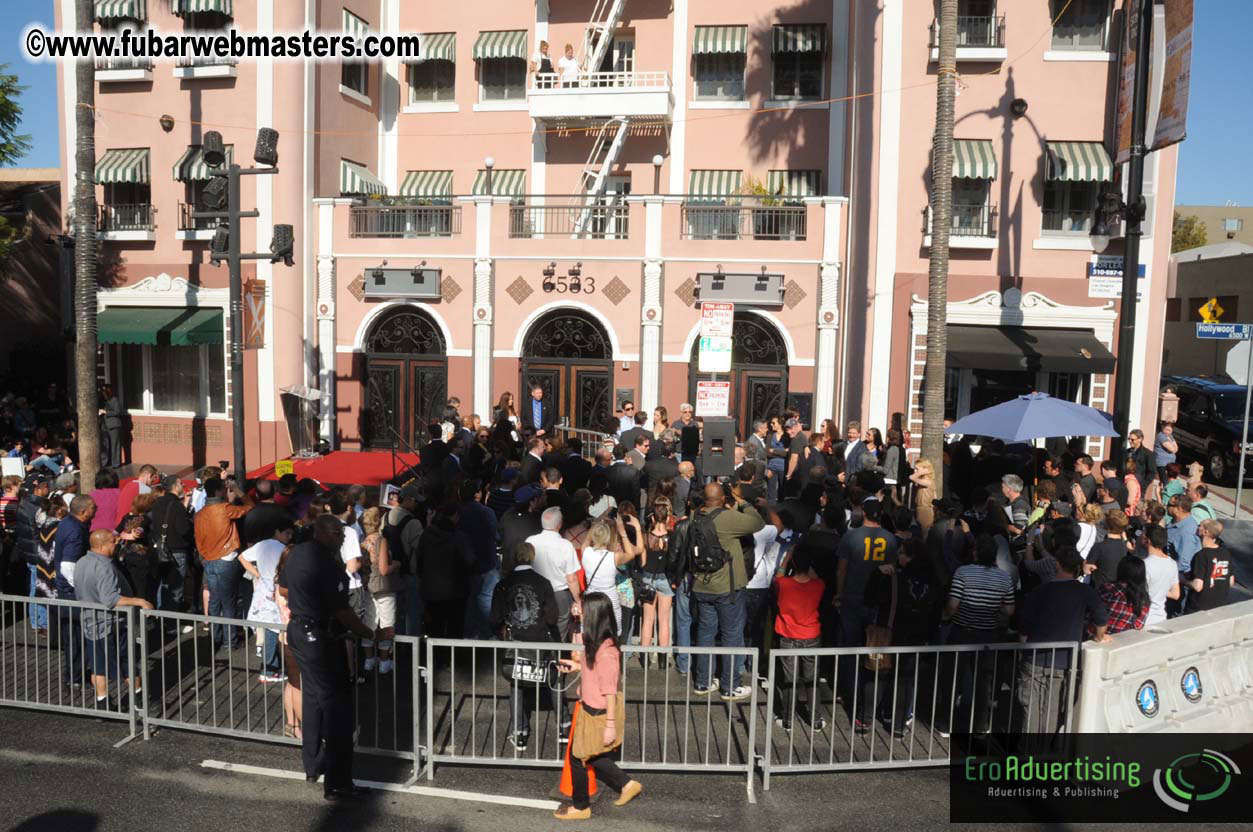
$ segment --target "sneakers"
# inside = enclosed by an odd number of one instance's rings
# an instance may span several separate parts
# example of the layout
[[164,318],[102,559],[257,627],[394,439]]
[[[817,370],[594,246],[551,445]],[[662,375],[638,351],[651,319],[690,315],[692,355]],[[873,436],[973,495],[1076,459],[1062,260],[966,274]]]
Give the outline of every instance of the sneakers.
[[375,657],[371,656],[364,659],[364,669],[366,672],[370,672],[374,671],[378,663]]
[[256,655],[259,659],[263,657],[263,645],[257,643],[255,650]]
[[394,668],[394,661],[390,659],[378,661],[378,672],[381,674],[391,673]]
[[519,752],[526,752],[529,742],[529,732],[515,732],[510,734],[508,739],[513,748]]
[[694,693],[699,696],[705,696],[714,694],[719,691],[719,685],[715,682],[705,683],[707,684],[696,683],[694,689]]
[[892,734],[893,738],[899,740],[904,740],[908,734],[908,730],[907,726],[903,725],[893,729]]
[[185,635],[190,634],[195,631],[195,626],[191,624],[184,624],[181,629],[181,633]]
[[728,692],[721,693],[720,697],[723,701],[730,702],[743,701],[751,698],[752,694],[752,689],[747,686],[741,685]]
[[775,718],[775,725],[787,732],[791,732],[793,729],[793,723],[791,719],[780,716]]
[[260,683],[265,684],[269,684],[285,682],[287,678],[286,675],[279,673],[269,673],[268,672],[260,674],[259,679]]
[[870,733],[872,729],[872,725],[857,718],[854,722],[854,732],[858,735],[865,735]]

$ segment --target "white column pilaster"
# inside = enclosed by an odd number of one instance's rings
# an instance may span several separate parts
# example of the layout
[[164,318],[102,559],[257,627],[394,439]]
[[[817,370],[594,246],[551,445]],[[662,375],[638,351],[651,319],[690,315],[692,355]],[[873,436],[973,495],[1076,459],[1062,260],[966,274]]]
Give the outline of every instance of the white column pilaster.
[[475,241],[473,327],[473,367],[472,372],[473,394],[473,412],[490,415],[492,406],[493,322],[494,309],[493,294],[493,261],[491,257],[491,235],[493,199],[487,196],[469,198],[475,209]]
[[675,195],[686,191],[685,171],[686,112],[689,58],[688,53],[688,24],[689,0],[673,0],[674,38],[671,73],[674,99],[673,116],[670,138],[670,171],[668,192]]
[[662,358],[661,343],[663,308],[662,299],[664,270],[661,249],[663,202],[662,197],[650,197],[645,199],[645,236],[644,247],[645,255],[642,272],[640,375],[640,390],[637,397],[637,406],[641,412],[650,413],[660,402],[660,378]]
[[841,264],[840,260],[842,220],[845,204],[843,200],[824,197],[823,259],[819,267],[819,286],[813,417],[815,425],[823,418],[834,418],[837,369],[836,364],[840,318],[839,304]]
[[317,291],[316,313],[317,325],[318,374],[317,384],[321,393],[319,438],[327,441],[333,449],[337,447],[336,402],[336,280],[336,263],[332,252],[335,200],[316,200],[317,240],[316,269]]
[[[265,282],[265,297],[264,344],[257,352],[257,381],[258,419],[262,422],[273,422],[276,417],[277,388],[275,374],[273,291],[274,267],[267,259],[256,262],[256,277]],[[256,60],[256,118],[258,128],[274,126],[274,58],[263,57]],[[268,244],[273,235],[275,182],[272,176],[253,176],[256,188],[256,204],[259,215],[255,227],[258,252]],[[258,0],[256,30],[260,34],[274,33],[274,0]]]
[[[378,174],[390,193],[396,193],[399,184],[398,151],[399,142],[398,129],[398,117],[400,105],[400,84],[401,60],[395,56],[382,59],[380,71],[379,98],[379,117]],[[380,0],[379,28],[382,33],[398,34],[400,30],[399,0]]]

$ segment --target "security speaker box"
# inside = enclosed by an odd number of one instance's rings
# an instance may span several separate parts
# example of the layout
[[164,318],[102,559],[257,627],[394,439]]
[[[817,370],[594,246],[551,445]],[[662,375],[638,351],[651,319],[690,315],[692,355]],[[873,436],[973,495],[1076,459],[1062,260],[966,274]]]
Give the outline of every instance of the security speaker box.
[[702,474],[707,477],[731,476],[734,470],[734,451],[736,443],[735,421],[727,417],[705,417],[701,455]]

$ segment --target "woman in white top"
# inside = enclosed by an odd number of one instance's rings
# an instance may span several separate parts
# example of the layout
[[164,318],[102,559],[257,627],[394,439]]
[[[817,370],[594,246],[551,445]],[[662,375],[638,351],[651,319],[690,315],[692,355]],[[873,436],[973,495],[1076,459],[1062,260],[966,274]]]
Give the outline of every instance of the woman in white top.
[[581,69],[574,55],[574,49],[572,44],[568,43],[565,46],[565,54],[558,62],[558,69],[562,87],[573,87],[578,85]]
[[1085,561],[1093,546],[1101,539],[1100,531],[1103,527],[1104,513],[1100,507],[1093,503],[1089,503],[1080,509],[1079,524],[1079,539],[1075,546]]
[[1143,624],[1144,630],[1167,620],[1166,605],[1167,599],[1179,600],[1181,594],[1177,564],[1167,553],[1167,533],[1165,527],[1153,525],[1146,528],[1144,536],[1147,552],[1145,559],[1146,580],[1150,602],[1150,608]]
[[[276,625],[281,625],[280,611],[275,598],[275,584],[277,568],[284,550],[291,541],[294,531],[292,524],[287,520],[269,539],[263,540],[241,553],[239,560],[241,566],[252,578],[254,582],[251,605],[247,613],[248,620]],[[263,629],[264,662],[259,680],[264,684],[284,681],[283,665],[279,649],[279,627]]]
[[582,567],[586,580],[585,593],[601,592],[605,594],[611,601],[617,626],[621,630],[622,613],[617,588],[617,567],[628,563],[637,556],[635,549],[626,542],[626,533],[621,516],[615,510],[610,512],[613,518],[603,517],[594,521],[588,534],[588,544],[583,550]]

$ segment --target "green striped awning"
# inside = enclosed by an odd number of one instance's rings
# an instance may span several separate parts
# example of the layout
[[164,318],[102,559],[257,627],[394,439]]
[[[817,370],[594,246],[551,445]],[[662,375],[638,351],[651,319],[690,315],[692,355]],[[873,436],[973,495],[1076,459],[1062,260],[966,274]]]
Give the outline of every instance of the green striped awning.
[[387,191],[386,186],[373,174],[365,167],[356,163],[341,159],[340,178],[340,191],[342,195],[385,195]]
[[692,54],[747,53],[747,25],[733,26],[696,26],[693,41]]
[[777,25],[773,26],[772,49],[773,53],[804,52],[825,52],[826,38],[826,29],[825,24],[793,24],[791,25]]
[[[525,195],[526,185],[526,171],[522,169],[494,169],[492,176],[492,195],[516,197]],[[473,195],[487,195],[487,173],[486,169],[480,169],[477,173],[472,190]]]
[[[188,148],[175,164],[173,168],[173,180],[183,182],[199,182],[211,179],[211,168],[204,162],[202,146],[194,145]],[[225,147],[225,162],[219,170],[223,170],[233,162],[233,146],[229,145]]]
[[954,139],[952,178],[995,180],[997,174],[997,162],[991,140],[972,140]]
[[221,309],[190,307],[129,307],[109,306],[98,313],[98,341],[104,343],[185,346],[205,344],[221,345],[224,338],[223,314]]
[[420,52],[418,58],[413,58],[408,62],[417,62],[429,60],[438,60],[455,61],[456,43],[456,33],[451,33],[419,34]]
[[171,0],[172,12],[177,15],[205,12],[216,12],[228,17],[233,17],[233,0]]
[[149,148],[138,148],[136,149],[110,149],[96,162],[95,181],[99,184],[117,184],[124,183],[149,184]]
[[94,17],[96,21],[126,20],[147,21],[147,0],[96,0],[94,7]]
[[1104,182],[1113,180],[1113,164],[1102,142],[1057,142],[1047,141],[1048,179],[1055,181],[1081,181]]
[[508,30],[506,31],[488,31],[480,33],[473,47],[473,60],[478,60],[496,58],[516,58],[525,59],[527,55],[527,30]]
[[822,170],[771,170],[768,174],[767,187],[770,194],[796,198],[817,196],[821,195]]
[[345,9],[342,9],[342,27],[344,32],[351,35],[356,39],[359,40],[365,37],[369,30],[369,26],[368,22]]
[[441,197],[446,198],[452,196],[453,171],[449,170],[419,170],[408,172],[399,188],[398,195],[404,197]]
[[688,193],[688,197],[700,197],[705,199],[689,199],[689,201],[716,201],[737,194],[741,188],[742,176],[742,170],[710,170],[691,170],[690,175]]

